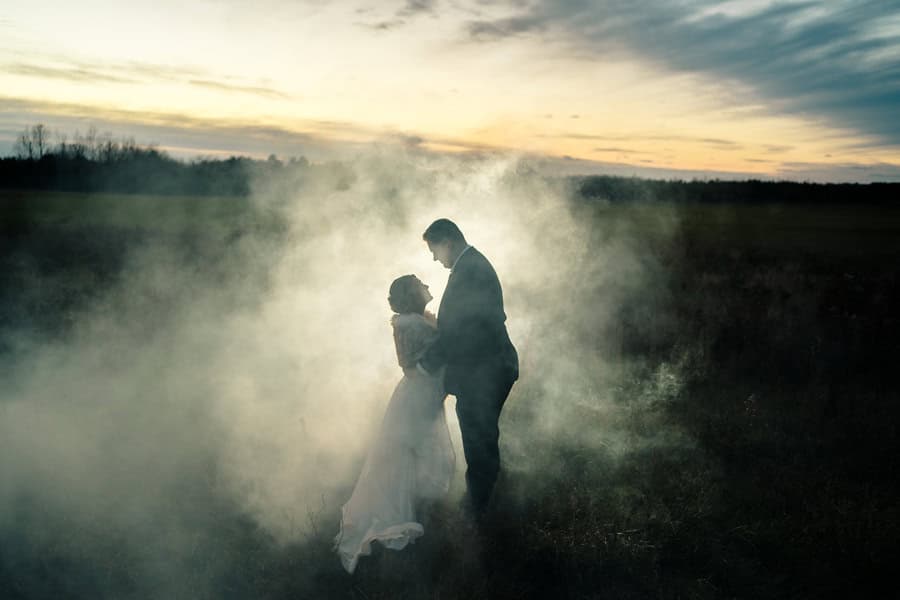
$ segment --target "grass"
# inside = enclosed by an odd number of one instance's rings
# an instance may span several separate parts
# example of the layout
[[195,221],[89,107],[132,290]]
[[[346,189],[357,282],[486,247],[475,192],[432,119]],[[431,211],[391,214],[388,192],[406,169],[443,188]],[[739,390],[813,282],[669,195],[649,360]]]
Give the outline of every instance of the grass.
[[243,221],[252,214],[252,207],[248,198],[228,197],[201,197],[63,192],[43,192],[0,190],[0,220],[6,232],[14,232],[19,228],[39,228],[43,227],[66,228],[125,228],[132,229],[149,228],[162,232],[182,231],[186,226],[203,227],[231,226]]
[[[873,597],[892,580],[898,558],[898,389],[894,375],[900,348],[900,212],[866,207],[727,206],[637,207],[594,205],[592,215],[639,231],[648,251],[667,274],[661,295],[627,304],[615,321],[616,351],[628,368],[612,393],[613,412],[598,412],[586,390],[584,402],[569,407],[574,417],[624,441],[572,439],[560,432],[504,437],[506,469],[496,491],[487,528],[480,532],[467,527],[450,501],[431,508],[426,535],[409,552],[380,552],[362,561],[354,576],[345,575],[331,549],[338,507],[323,505],[306,515],[307,536],[285,547],[276,543],[235,505],[215,492],[216,466],[180,487],[152,519],[146,548],[134,548],[135,531],[101,523],[74,529],[21,501],[16,526],[0,545],[0,596],[7,598],[186,597],[235,598],[780,598]],[[89,299],[92,288],[113,282],[118,264],[107,250],[129,246],[115,231],[136,231],[168,201],[162,228],[179,229],[184,211],[196,210],[197,221],[225,223],[213,240],[226,240],[242,208],[206,200],[135,198],[123,209],[121,199],[52,195],[42,199],[4,194],[0,206],[8,247],[28,254],[37,271],[62,280],[71,294],[47,299],[36,289],[3,296],[7,328],[26,322],[51,332],[65,324],[59,315]],[[534,430],[535,388],[525,386],[503,415],[505,431]],[[5,282],[16,281],[21,264],[3,257]],[[165,557],[169,547],[180,547],[175,574],[168,574]],[[92,262],[93,284],[82,285],[81,262]],[[93,246],[80,232],[88,230],[108,236]],[[62,248],[81,248],[82,261],[69,261]],[[10,242],[21,229],[26,241]]]

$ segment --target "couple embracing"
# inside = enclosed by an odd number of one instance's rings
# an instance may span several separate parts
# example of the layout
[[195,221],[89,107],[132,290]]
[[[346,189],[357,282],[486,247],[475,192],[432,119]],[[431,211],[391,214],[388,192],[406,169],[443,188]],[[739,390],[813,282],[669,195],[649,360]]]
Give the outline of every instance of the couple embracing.
[[432,298],[426,285],[413,275],[402,276],[391,284],[388,301],[395,314],[391,321],[398,360],[404,374],[393,392],[378,435],[370,450],[350,499],[342,508],[341,529],[335,544],[346,571],[353,572],[360,556],[370,554],[372,541],[398,551],[425,532],[415,513],[418,501],[439,498],[447,493],[456,466],[443,406],[446,395],[454,394],[466,462],[466,493],[462,505],[467,517],[479,523],[485,511],[500,468],[498,421],[503,404],[518,375],[518,355],[507,334],[501,286],[493,267],[479,251],[468,244],[458,227],[451,220],[439,219],[430,225],[422,236],[435,260],[451,271],[436,318],[424,308]]

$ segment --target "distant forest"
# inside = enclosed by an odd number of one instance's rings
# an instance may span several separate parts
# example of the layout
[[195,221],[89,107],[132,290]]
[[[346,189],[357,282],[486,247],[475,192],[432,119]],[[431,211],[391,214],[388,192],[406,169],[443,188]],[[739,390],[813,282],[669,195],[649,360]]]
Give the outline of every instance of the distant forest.
[[[19,135],[14,146],[14,156],[0,158],[0,189],[214,196],[248,196],[251,191],[251,181],[257,177],[269,178],[279,175],[290,175],[289,180],[298,181],[312,165],[303,157],[293,157],[284,162],[272,154],[265,160],[234,156],[226,159],[206,158],[183,162],[152,146],[139,145],[133,139],[115,140],[108,134],[99,134],[93,128],[83,135],[76,133],[71,140],[58,134],[50,141],[51,134],[44,125],[39,124],[28,128]],[[736,181],[714,180],[664,180],[602,175],[569,177],[583,198],[616,202],[635,202],[772,203],[817,204],[828,203],[897,204],[900,197],[900,183],[844,184],[828,184],[754,180]],[[342,179],[347,183],[352,176],[348,171]]]
[[199,159],[188,162],[178,160],[153,146],[139,145],[133,139],[115,140],[108,134],[100,135],[92,128],[84,135],[77,133],[71,140],[57,134],[55,144],[49,141],[50,134],[44,125],[36,125],[19,134],[14,147],[15,156],[0,158],[0,189],[87,192],[107,192],[169,195],[244,196],[250,194],[250,183],[253,177],[270,175],[287,169],[301,170],[309,166],[305,158],[295,158],[283,163],[273,155],[267,160],[257,160],[246,157],[232,157],[225,159]]

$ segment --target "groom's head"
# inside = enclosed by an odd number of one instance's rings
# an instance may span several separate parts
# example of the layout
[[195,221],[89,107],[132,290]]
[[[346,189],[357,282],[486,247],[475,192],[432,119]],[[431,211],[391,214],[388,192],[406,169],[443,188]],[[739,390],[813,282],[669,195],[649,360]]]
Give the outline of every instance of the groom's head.
[[466,248],[467,242],[456,224],[448,219],[438,219],[431,224],[423,234],[423,238],[426,242],[435,260],[440,262],[446,268],[451,268],[459,254]]

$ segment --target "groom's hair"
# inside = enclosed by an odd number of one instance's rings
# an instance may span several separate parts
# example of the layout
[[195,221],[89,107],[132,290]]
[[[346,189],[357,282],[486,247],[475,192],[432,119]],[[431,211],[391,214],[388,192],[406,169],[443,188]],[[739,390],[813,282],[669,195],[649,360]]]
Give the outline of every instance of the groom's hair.
[[455,243],[465,243],[465,239],[462,233],[455,223],[447,219],[442,218],[435,221],[427,228],[423,235],[423,239],[427,242],[432,243],[438,243],[448,241]]

